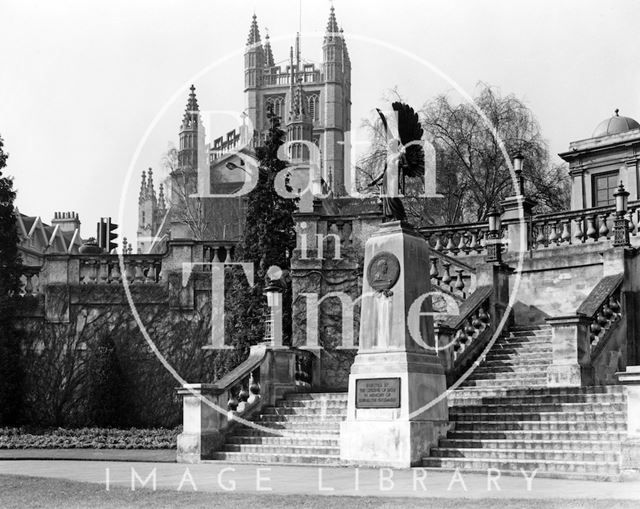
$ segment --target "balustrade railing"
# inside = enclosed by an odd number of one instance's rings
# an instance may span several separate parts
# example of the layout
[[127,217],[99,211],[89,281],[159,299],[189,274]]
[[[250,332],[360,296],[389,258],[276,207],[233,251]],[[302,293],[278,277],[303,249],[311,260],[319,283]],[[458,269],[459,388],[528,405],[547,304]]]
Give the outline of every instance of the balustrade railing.
[[442,361],[449,381],[455,380],[460,371],[473,362],[490,337],[493,329],[492,324],[491,297],[494,289],[490,286],[481,286],[469,298],[460,305],[459,314],[436,323],[434,329],[436,335],[438,354]]
[[432,249],[430,256],[430,278],[432,286],[436,287],[452,295],[461,299],[465,299],[473,290],[473,286],[475,282],[475,268],[449,256]]
[[[601,242],[613,238],[614,226],[614,221],[616,214],[614,205],[589,209],[546,214],[534,216],[530,219],[529,238],[530,250],[536,250],[563,245],[579,244]],[[631,236],[638,236],[638,212],[640,208],[640,202],[629,203],[626,216],[629,226],[629,232]]]
[[130,284],[143,284],[158,283],[161,278],[161,255],[123,255],[124,273],[121,268],[119,255],[80,255],[80,284],[118,284],[126,280]]
[[486,238],[488,230],[488,223],[471,223],[447,226],[432,226],[420,228],[420,232],[424,235],[432,250],[452,256],[460,256],[486,253]]
[[590,294],[580,306],[577,311],[578,315],[583,315],[589,318],[590,322],[589,329],[589,341],[592,357],[595,357],[607,341],[609,335],[617,325],[622,317],[622,297],[621,292],[624,279],[624,274],[615,274],[617,275],[606,276],[596,285]]
[[20,288],[19,297],[29,297],[36,296],[42,293],[40,285],[40,273],[41,267],[36,267],[22,266],[22,273],[20,279]]
[[231,242],[217,242],[215,243],[206,243],[203,247],[203,254],[205,262],[222,263],[230,263],[234,261],[235,256],[236,244]]

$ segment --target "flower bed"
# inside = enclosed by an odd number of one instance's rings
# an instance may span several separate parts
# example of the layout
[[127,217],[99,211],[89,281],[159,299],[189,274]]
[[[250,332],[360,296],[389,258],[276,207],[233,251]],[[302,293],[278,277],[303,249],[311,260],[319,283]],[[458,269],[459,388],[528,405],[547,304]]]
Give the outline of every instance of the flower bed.
[[24,449],[29,448],[52,449],[82,448],[103,449],[175,449],[177,436],[181,431],[181,427],[170,429],[146,429],[82,428],[41,428],[16,427],[12,428],[0,428],[0,449]]

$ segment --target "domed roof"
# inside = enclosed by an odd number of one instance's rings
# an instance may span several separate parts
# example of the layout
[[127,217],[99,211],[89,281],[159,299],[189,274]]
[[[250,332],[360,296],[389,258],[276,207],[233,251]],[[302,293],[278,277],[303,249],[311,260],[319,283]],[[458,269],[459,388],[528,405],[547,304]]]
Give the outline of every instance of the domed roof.
[[598,137],[617,134],[640,128],[640,124],[635,120],[629,117],[619,116],[619,110],[615,109],[615,115],[600,122],[593,132],[593,138]]

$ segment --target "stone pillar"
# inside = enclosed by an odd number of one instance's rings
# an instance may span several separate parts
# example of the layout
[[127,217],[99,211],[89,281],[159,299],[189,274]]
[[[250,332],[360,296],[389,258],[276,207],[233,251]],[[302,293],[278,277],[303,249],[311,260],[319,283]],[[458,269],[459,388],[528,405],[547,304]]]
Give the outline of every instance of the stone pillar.
[[546,318],[547,323],[552,326],[552,363],[547,370],[547,387],[584,386],[591,385],[593,380],[593,370],[590,364],[590,354],[589,327],[591,320],[583,315],[573,315],[569,316]]
[[[529,225],[529,219],[532,214],[532,210],[536,203],[522,195],[509,197],[502,201],[500,205],[503,208],[502,221],[507,226],[508,238],[506,242],[506,250],[509,252],[523,252],[529,249],[528,243],[529,235],[528,229]],[[522,214],[519,212],[522,207]]]
[[[365,273],[361,311],[359,350],[350,373],[347,418],[341,425],[341,460],[361,464],[406,468],[419,464],[448,428],[448,410],[446,398],[438,399],[446,390],[445,373],[434,349],[424,348],[435,345],[432,318],[424,314],[431,310],[431,301],[427,298],[421,303],[420,298],[430,291],[429,272],[429,249],[425,240],[412,227],[400,222],[384,223],[367,242],[365,248]],[[421,346],[412,336],[422,335]]]
[[627,422],[627,437],[622,441],[621,448],[621,470],[624,475],[632,471],[637,475],[640,470],[640,365],[628,366],[625,372],[616,373],[619,383],[625,385],[627,394],[627,406],[626,410]]
[[178,394],[183,397],[183,432],[177,437],[177,463],[197,463],[208,457],[222,445],[224,438],[220,431],[226,423],[226,415],[213,408],[207,402],[219,405],[223,404],[226,408],[226,402],[221,402],[217,397],[221,392],[212,384],[187,384],[178,390]]

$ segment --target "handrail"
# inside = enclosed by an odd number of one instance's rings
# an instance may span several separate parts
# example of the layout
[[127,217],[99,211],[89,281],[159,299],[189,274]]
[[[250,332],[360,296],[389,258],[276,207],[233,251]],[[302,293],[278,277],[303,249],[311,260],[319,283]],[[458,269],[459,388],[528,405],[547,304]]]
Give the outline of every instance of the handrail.
[[595,359],[607,342],[614,328],[616,328],[622,316],[621,291],[624,277],[623,273],[603,277],[578,308],[576,313],[589,318],[591,322],[589,327],[590,331],[589,338],[591,357]]
[[458,316],[451,316],[434,326],[434,331],[437,337],[438,355],[445,368],[448,384],[453,383],[457,378],[457,374],[471,362],[473,362],[493,333],[495,318],[491,316],[491,298],[493,294],[493,286],[487,285],[479,288],[463,303]]
[[236,385],[242,379],[246,377],[260,365],[266,357],[268,342],[251,346],[249,357],[239,365],[212,385],[212,390],[219,393],[229,389]]

